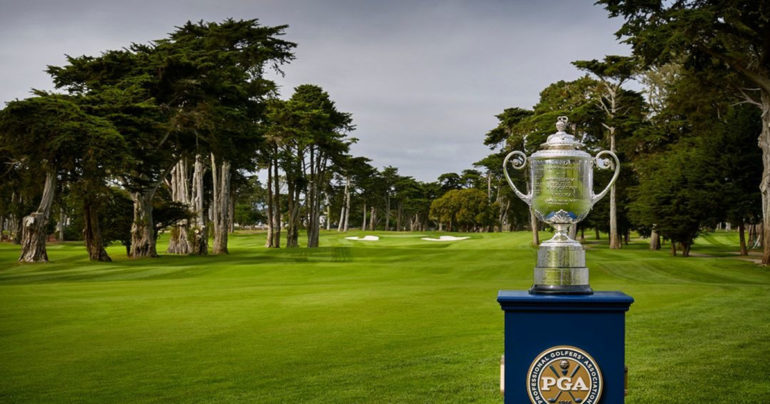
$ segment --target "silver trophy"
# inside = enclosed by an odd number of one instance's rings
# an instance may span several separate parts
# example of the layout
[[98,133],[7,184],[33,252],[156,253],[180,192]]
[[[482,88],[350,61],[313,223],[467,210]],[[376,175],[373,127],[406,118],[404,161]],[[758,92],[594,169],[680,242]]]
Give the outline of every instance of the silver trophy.
[[[594,157],[582,150],[583,144],[572,135],[565,132],[568,121],[568,117],[562,116],[557,119],[557,133],[550,135],[540,151],[534,153],[528,158],[522,151],[513,151],[506,156],[503,163],[504,173],[509,184],[517,196],[530,206],[538,219],[551,225],[555,230],[555,236],[539,245],[537,264],[534,270],[534,284],[529,293],[580,294],[591,294],[592,290],[589,285],[589,272],[585,265],[585,252],[580,243],[568,235],[569,226],[576,224],[586,217],[595,203],[604,197],[618,177],[620,166],[617,156],[612,151],[601,151]],[[528,194],[521,193],[510,178],[507,169],[509,160],[514,157],[510,164],[516,169],[524,169],[529,159],[531,188]],[[597,194],[593,193],[593,165],[600,169],[614,168],[614,175],[604,190]]]

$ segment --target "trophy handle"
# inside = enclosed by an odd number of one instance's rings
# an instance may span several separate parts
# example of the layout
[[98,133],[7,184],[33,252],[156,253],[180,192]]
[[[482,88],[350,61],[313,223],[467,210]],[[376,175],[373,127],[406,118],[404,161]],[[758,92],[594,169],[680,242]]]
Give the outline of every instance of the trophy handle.
[[531,194],[524,194],[519,191],[511,179],[508,173],[507,169],[508,163],[510,158],[514,156],[519,156],[522,160],[522,164],[516,164],[516,161],[512,161],[511,164],[513,168],[518,170],[522,169],[526,166],[527,162],[527,156],[523,152],[519,151],[513,151],[505,157],[503,164],[504,174],[508,183],[513,190],[516,195],[523,201],[529,205],[531,202]]
[[599,156],[605,155],[609,155],[614,161],[614,167],[615,171],[613,176],[609,182],[604,190],[598,194],[593,194],[591,200],[591,206],[592,206],[601,199],[605,196],[619,176],[620,165],[619,160],[615,153],[606,150],[600,152],[594,157],[594,161],[598,169],[612,168],[612,162],[606,160],[609,159],[603,159]]

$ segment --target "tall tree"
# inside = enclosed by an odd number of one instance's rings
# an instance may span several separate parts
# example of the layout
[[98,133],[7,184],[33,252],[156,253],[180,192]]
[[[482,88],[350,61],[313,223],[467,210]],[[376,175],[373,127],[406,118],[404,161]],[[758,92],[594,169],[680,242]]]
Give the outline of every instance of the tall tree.
[[[509,112],[505,112],[501,119],[501,125],[507,121],[516,123],[509,128],[508,145],[505,150],[520,150],[528,155],[537,150],[539,147],[554,130],[554,124],[558,116],[564,115],[569,116],[571,124],[570,131],[590,147],[594,145],[597,139],[601,139],[600,112],[596,102],[597,96],[596,90],[598,82],[586,76],[569,82],[561,81],[550,85],[540,92],[540,100],[529,114],[521,110],[514,109]],[[533,245],[538,244],[537,230],[538,224],[534,214],[530,209],[530,227],[533,232]],[[531,186],[527,170],[525,170],[527,190]],[[489,133],[487,142],[494,141],[496,133]],[[513,201],[517,206],[522,206],[520,202]]]
[[[123,186],[130,191],[134,202],[135,219],[132,228],[131,256],[136,257],[156,255],[152,211],[152,200],[161,183],[181,158],[187,155],[195,159],[193,179],[193,205],[197,226],[202,220],[202,184],[204,161],[211,160],[212,184],[212,210],[214,218],[214,252],[226,252],[231,202],[229,180],[233,170],[243,167],[250,161],[260,140],[258,127],[263,109],[262,97],[272,92],[275,85],[263,77],[264,70],[291,59],[294,44],[278,39],[286,26],[262,27],[255,20],[235,21],[230,19],[220,23],[188,23],[178,29],[168,38],[145,45],[134,44],[123,50],[105,52],[99,57],[68,58],[68,66],[48,68],[57,86],[66,88],[71,92],[93,95],[109,93],[121,93],[120,102],[103,106],[104,116],[111,120],[127,140],[129,150],[138,163],[121,174]],[[206,244],[202,239],[206,229],[196,228],[193,251],[204,252]]]
[[641,179],[639,186],[634,188],[634,200],[631,204],[631,216],[643,223],[654,223],[662,236],[671,240],[672,254],[676,255],[678,243],[684,256],[689,256],[693,241],[703,227],[715,224],[714,215],[719,209],[719,204],[714,195],[718,194],[715,182],[716,174],[711,156],[704,154],[704,149],[698,145],[688,145],[688,147],[677,147],[651,157],[644,162],[637,164]]
[[179,154],[179,145],[169,128],[169,111],[157,103],[158,87],[163,78],[162,59],[153,46],[135,44],[123,50],[105,52],[99,57],[84,56],[67,58],[68,64],[62,67],[49,66],[48,71],[58,88],[64,88],[73,94],[81,94],[94,99],[103,99],[103,103],[93,103],[93,113],[110,121],[125,139],[127,152],[131,155],[134,162],[115,174],[125,189],[129,191],[134,205],[134,217],[131,229],[130,256],[134,258],[156,256],[153,215],[153,199],[164,178],[173,167]]
[[[525,137],[521,131],[514,136],[513,129],[520,122],[534,114],[531,110],[516,108],[507,108],[500,114],[496,115],[499,124],[485,135],[484,143],[492,150],[497,150],[479,162],[474,163],[475,166],[486,168],[491,181],[491,187],[496,191],[493,206],[498,208],[497,223],[501,232],[506,227],[513,228],[517,211],[525,211],[524,209],[511,209],[511,207],[521,207],[520,203],[510,203],[517,199],[503,177],[502,165],[505,155],[513,149],[517,150],[524,149]],[[539,244],[536,221],[528,220],[532,224],[533,236],[533,243]],[[531,216],[529,207],[526,207],[526,216]],[[530,219],[535,219],[533,215]]]
[[284,144],[290,134],[284,125],[288,125],[285,101],[273,97],[267,102],[265,141],[262,147],[262,156],[261,160],[267,170],[267,234],[265,248],[280,248],[281,224],[281,200],[280,195],[281,191],[279,170],[283,153]]
[[[572,64],[580,69],[590,72],[598,78],[599,84],[597,101],[607,118],[601,124],[606,129],[610,152],[617,153],[616,142],[616,133],[620,124],[618,120],[630,110],[630,106],[625,105],[621,102],[623,93],[623,85],[634,76],[637,65],[633,58],[613,55],[609,55],[601,62],[596,60],[584,61],[576,61]],[[609,211],[610,249],[616,249],[621,248],[621,241],[618,233],[616,185],[614,184],[610,188]]]
[[385,210],[384,214],[385,218],[385,229],[386,231],[390,230],[390,227],[392,211],[391,202],[395,195],[396,191],[395,186],[399,179],[398,168],[391,166],[385,166],[381,172],[381,177],[384,192],[383,197],[385,204]]
[[770,40],[770,3],[763,1],[727,0],[685,1],[664,2],[660,1],[642,2],[627,0],[599,0],[601,4],[607,9],[611,17],[622,16],[626,22],[616,34],[634,47],[634,53],[648,64],[663,64],[674,58],[683,58],[686,65],[699,71],[720,75],[719,86],[732,88],[734,94],[759,107],[761,111],[761,130],[758,143],[762,151],[763,172],[759,187],[762,197],[764,251],[762,261],[764,265],[770,264],[770,209]]
[[271,132],[279,134],[282,140],[283,150],[281,154],[282,168],[286,175],[287,187],[287,204],[289,212],[287,231],[287,247],[296,247],[300,220],[300,195],[304,190],[307,225],[307,247],[318,247],[320,228],[321,204],[323,198],[322,191],[331,180],[331,164],[342,162],[347,154],[350,143],[355,140],[345,136],[347,132],[354,129],[350,114],[338,111],[334,103],[323,89],[315,85],[305,84],[295,88],[295,92],[287,102],[274,104],[275,109],[269,113],[268,117],[272,123]]
[[36,97],[10,102],[0,113],[0,143],[3,149],[20,162],[45,177],[41,199],[37,209],[23,219],[22,251],[19,262],[48,262],[45,244],[47,228],[58,178],[78,178],[85,211],[89,218],[85,234],[90,259],[108,260],[99,231],[98,218],[94,218],[96,198],[105,176],[105,162],[117,160],[123,145],[122,139],[110,122],[87,113],[78,105],[77,98],[38,92]]
[[343,199],[340,209],[340,217],[338,225],[338,231],[342,231],[347,232],[349,227],[351,204],[351,197],[357,187],[361,187],[359,180],[368,175],[373,169],[369,163],[371,160],[365,157],[348,157],[341,160],[338,168],[343,179],[344,183]]
[[724,123],[715,128],[715,137],[708,144],[709,152],[715,156],[721,187],[720,192],[723,208],[718,211],[724,213],[718,217],[737,225],[739,233],[739,246],[741,255],[748,255],[748,247],[745,235],[746,224],[755,224],[761,221],[761,197],[756,186],[756,178],[760,177],[762,172],[761,159],[761,151],[751,143],[760,131],[759,124],[759,111],[747,105],[732,106],[724,117]]
[[220,23],[205,22],[187,23],[172,33],[168,39],[157,41],[158,52],[165,56],[168,79],[163,83],[169,90],[161,101],[175,108],[183,129],[195,135],[195,155],[201,155],[201,142],[209,154],[212,183],[211,211],[214,234],[212,253],[227,253],[227,238],[232,212],[231,178],[234,170],[243,168],[250,169],[262,142],[263,122],[265,118],[266,98],[275,94],[275,83],[265,78],[266,69],[271,68],[280,72],[280,65],[293,59],[292,50],[296,44],[280,39],[286,26],[261,26],[256,19],[239,21],[228,19]]

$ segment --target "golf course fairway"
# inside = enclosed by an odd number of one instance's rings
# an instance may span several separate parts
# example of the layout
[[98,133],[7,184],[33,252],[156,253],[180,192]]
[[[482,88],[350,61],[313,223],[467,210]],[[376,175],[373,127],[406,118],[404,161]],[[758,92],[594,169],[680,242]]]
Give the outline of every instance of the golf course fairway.
[[[238,233],[230,237],[230,255],[200,257],[163,255],[156,259],[127,260],[123,246],[109,247],[112,263],[91,263],[81,242],[49,243],[47,264],[17,264],[19,246],[0,243],[0,402],[83,402],[106,403],[162,402],[327,403],[500,403],[499,367],[503,346],[503,314],[495,298],[499,289],[529,289],[536,254],[529,232],[444,234],[471,238],[444,242],[423,241],[421,237],[439,238],[439,233],[353,232],[323,232],[319,249],[265,249],[265,233]],[[585,242],[593,290],[620,290],[636,298],[626,318],[626,360],[629,370],[628,403],[757,403],[770,401],[770,270],[737,256],[737,233],[709,233],[696,240],[692,257],[671,257],[668,248],[651,252],[643,239],[619,250],[608,250],[605,239]],[[345,237],[379,235],[378,241],[349,240]],[[165,250],[167,238],[162,236],[157,250]]]

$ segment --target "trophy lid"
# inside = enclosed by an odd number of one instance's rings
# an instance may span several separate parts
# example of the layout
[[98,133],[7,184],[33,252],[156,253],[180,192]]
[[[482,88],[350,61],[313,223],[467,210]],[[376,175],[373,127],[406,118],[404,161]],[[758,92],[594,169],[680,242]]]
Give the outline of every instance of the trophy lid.
[[565,132],[568,122],[568,116],[559,116],[556,123],[557,133],[548,136],[546,143],[542,144],[543,148],[547,150],[580,150],[584,145],[572,135]]

